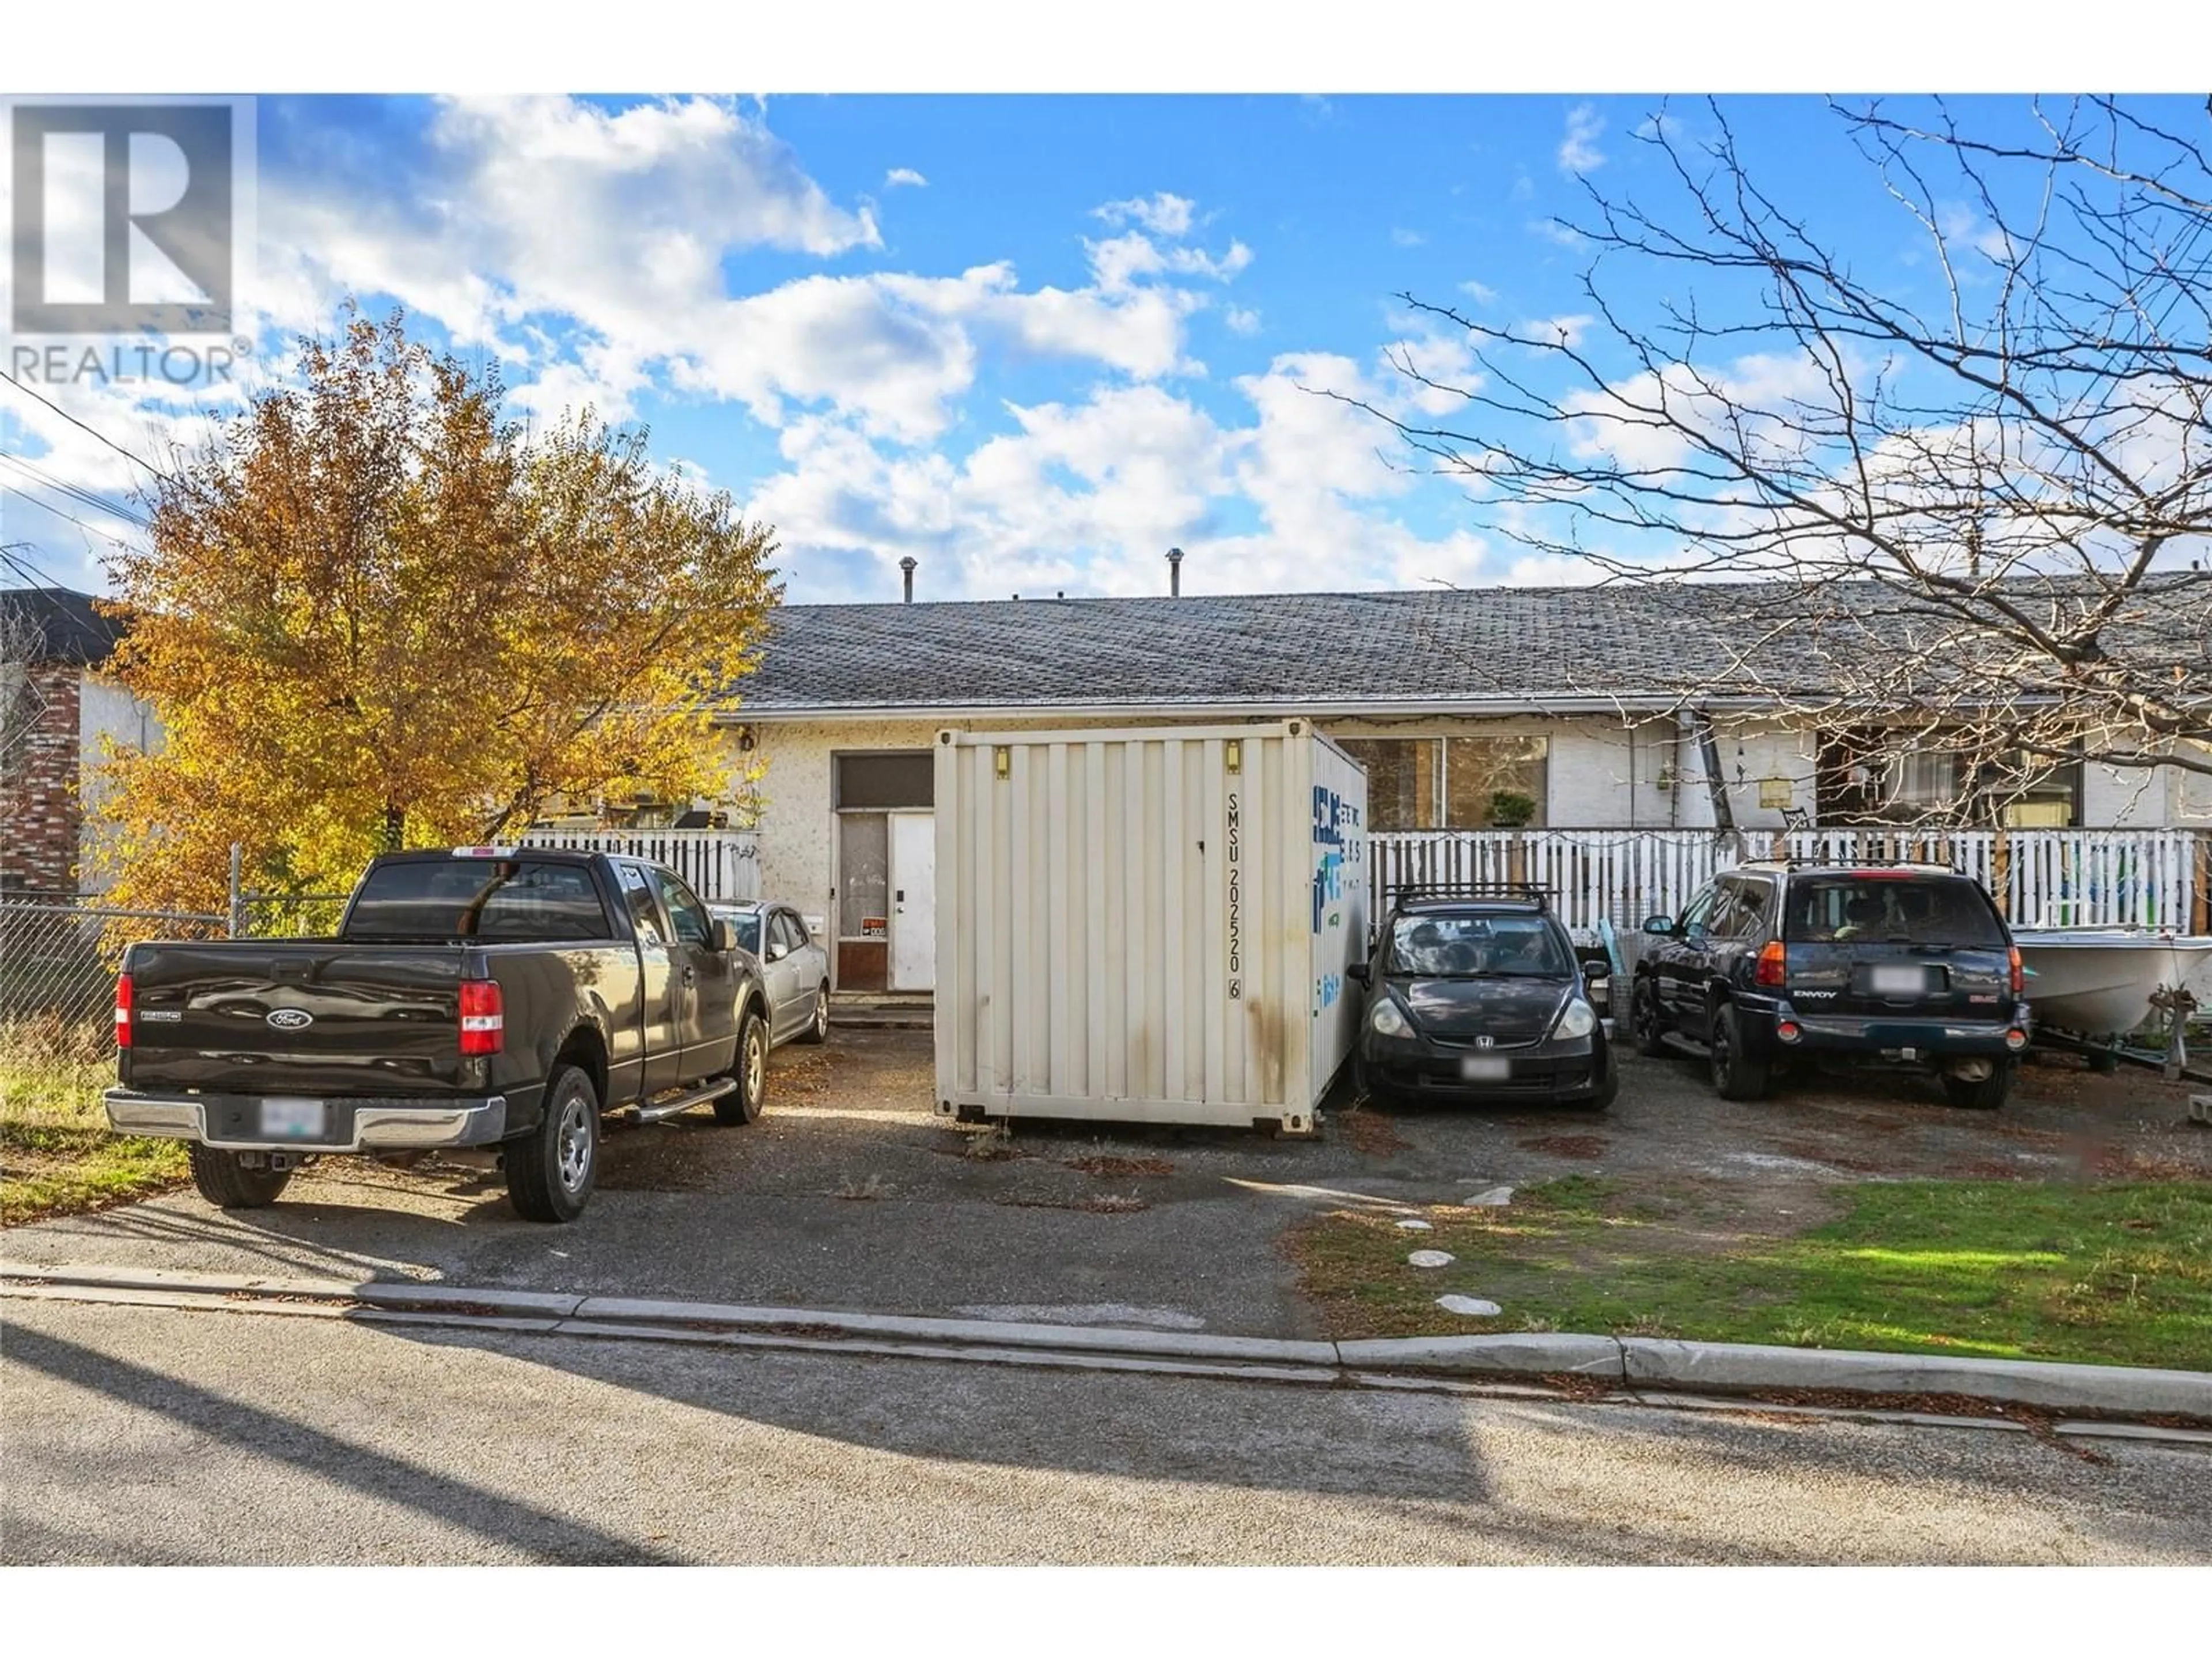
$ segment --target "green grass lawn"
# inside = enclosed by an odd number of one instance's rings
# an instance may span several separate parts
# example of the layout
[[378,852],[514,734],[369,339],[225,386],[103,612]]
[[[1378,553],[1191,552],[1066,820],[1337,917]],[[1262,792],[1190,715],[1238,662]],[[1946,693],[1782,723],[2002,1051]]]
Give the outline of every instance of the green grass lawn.
[[[1795,1216],[1776,1212],[1766,1196],[1749,1216],[1724,1185],[1571,1177],[1522,1191],[1503,1210],[1430,1209],[1432,1232],[1401,1231],[1389,1215],[1339,1212],[1310,1224],[1286,1241],[1305,1289],[1338,1337],[1523,1330],[1674,1336],[1709,1340],[2121,1364],[2212,1370],[2212,1182],[2148,1182],[2068,1185],[1991,1181],[1869,1182],[1801,1191]],[[1479,1296],[1502,1305],[1501,1316],[1485,1321],[1447,1314],[1434,1300],[1447,1291]],[[1407,1265],[1407,1252],[1425,1247],[1452,1253],[1452,1266],[1425,1271]]]
[[11,1225],[51,1214],[95,1208],[165,1190],[188,1178],[183,1143],[118,1137],[106,1128],[100,1093],[114,1079],[115,1062],[99,1034],[42,1022],[0,1025],[0,1225]]

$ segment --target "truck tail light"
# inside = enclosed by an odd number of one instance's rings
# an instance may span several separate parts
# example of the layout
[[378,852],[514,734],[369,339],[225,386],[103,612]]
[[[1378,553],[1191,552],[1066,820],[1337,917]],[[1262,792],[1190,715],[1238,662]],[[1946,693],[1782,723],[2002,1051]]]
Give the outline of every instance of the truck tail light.
[[1771,940],[1761,949],[1755,965],[1754,983],[1763,987],[1782,987],[1785,984],[1787,962],[1786,947],[1780,939]]
[[2025,976],[2023,959],[2020,949],[2015,945],[2011,947],[2008,953],[2009,970],[2009,986],[2011,994],[2016,997],[2023,994],[2025,988]]
[[466,980],[459,984],[460,1052],[465,1056],[486,1056],[502,1053],[504,1028],[503,1000],[500,986],[490,980]]
[[118,975],[116,988],[114,1017],[114,1038],[118,1048],[127,1048],[131,1046],[133,994],[131,976],[127,972]]

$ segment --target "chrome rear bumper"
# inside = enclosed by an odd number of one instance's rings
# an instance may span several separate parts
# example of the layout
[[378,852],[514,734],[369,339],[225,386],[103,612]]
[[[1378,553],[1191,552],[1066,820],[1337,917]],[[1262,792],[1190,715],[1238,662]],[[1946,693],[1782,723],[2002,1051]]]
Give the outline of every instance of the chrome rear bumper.
[[[271,1137],[246,1129],[243,1124],[259,1122],[258,1097],[145,1094],[118,1086],[106,1091],[103,1099],[112,1129],[134,1136],[179,1139],[226,1150],[261,1152],[343,1152],[478,1146],[505,1139],[507,1102],[503,1096],[429,1103],[391,1099],[327,1100],[325,1134],[319,1137]],[[219,1127],[211,1132],[209,1115],[212,1108]]]

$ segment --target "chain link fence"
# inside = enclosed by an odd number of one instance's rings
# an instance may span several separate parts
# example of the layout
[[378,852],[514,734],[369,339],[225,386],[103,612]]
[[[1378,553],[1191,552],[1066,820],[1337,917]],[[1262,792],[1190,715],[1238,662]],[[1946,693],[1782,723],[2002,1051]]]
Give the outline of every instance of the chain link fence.
[[99,895],[21,893],[0,894],[0,1054],[18,1057],[112,1049],[115,975],[128,945],[146,940],[328,937],[335,933],[347,895],[239,895],[228,915],[120,908],[102,904]]

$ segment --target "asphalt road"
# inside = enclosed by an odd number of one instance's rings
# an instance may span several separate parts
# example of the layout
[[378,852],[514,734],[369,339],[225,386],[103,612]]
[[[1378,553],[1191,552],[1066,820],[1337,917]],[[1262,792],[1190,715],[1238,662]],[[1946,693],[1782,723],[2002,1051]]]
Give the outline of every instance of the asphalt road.
[[10,1563],[1663,1563],[2212,1562],[2212,1452],[2147,1443],[2106,1444],[2094,1460],[2021,1434],[994,1367],[916,1360],[743,1352],[238,1314],[11,1300],[0,1310],[0,1559]]

